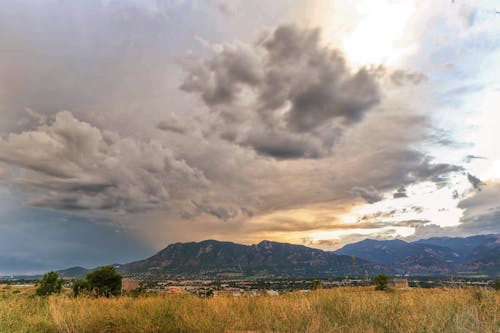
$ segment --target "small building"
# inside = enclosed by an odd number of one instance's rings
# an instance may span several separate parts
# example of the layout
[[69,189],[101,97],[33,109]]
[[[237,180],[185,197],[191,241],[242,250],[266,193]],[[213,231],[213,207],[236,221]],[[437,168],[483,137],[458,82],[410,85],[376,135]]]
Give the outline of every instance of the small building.
[[122,279],[122,291],[129,292],[139,288],[140,280],[128,279],[124,278],[126,279]]
[[409,287],[408,280],[405,278],[396,278],[391,281],[391,287],[399,289],[409,289]]

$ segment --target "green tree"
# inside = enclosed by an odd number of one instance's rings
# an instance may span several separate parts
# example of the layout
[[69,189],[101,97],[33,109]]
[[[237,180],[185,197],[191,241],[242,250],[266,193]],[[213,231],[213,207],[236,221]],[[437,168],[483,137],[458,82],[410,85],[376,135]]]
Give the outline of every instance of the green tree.
[[72,285],[73,296],[76,297],[89,290],[89,284],[87,280],[85,279],[78,279],[74,281]]
[[387,275],[383,274],[379,274],[374,277],[373,281],[375,285],[375,290],[387,290],[388,288],[389,281],[390,277]]
[[88,283],[88,286],[91,291],[95,292],[97,296],[103,296],[107,297],[112,296],[116,296],[121,294],[121,288],[122,276],[117,272],[113,266],[104,266],[88,274],[86,278]]
[[57,273],[52,271],[53,272],[46,273],[43,277],[39,283],[39,286],[36,291],[36,294],[40,296],[44,296],[49,295],[55,293],[60,293],[62,289],[63,280],[59,278],[58,274]]

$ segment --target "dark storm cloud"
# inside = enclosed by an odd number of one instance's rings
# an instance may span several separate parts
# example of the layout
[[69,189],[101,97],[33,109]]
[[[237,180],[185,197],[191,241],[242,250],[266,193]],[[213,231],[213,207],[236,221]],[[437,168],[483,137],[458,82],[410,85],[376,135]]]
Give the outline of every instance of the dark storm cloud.
[[204,62],[195,62],[185,65],[188,73],[181,87],[185,91],[199,94],[210,110],[220,115],[228,126],[239,126],[239,131],[223,137],[241,145],[251,147],[259,153],[281,159],[302,157],[315,158],[327,155],[344,127],[360,121],[365,113],[380,102],[379,86],[374,76],[368,71],[363,69],[353,72],[346,64],[342,54],[322,45],[320,41],[320,31],[316,29],[302,29],[292,25],[283,25],[259,40],[255,45],[240,44],[226,45],[219,49],[211,59]]
[[185,161],[176,159],[171,151],[158,142],[144,142],[128,138],[123,138],[115,133],[101,130],[77,119],[70,112],[59,112],[51,124],[40,126],[32,131],[27,131],[16,134],[12,133],[0,141],[0,161],[21,168],[20,176],[14,178],[14,185],[25,193],[31,199],[30,203],[35,206],[67,210],[97,210],[136,211],[155,208],[165,208],[172,202],[182,197],[186,189],[206,186],[208,183],[201,171],[188,165]]
[[[288,127],[299,132],[313,130],[331,119],[340,118],[346,122],[355,122],[360,120],[365,112],[380,101],[380,96],[378,84],[372,76],[364,68],[352,74],[343,57],[338,51],[329,49],[321,45],[320,38],[320,30],[304,30],[294,26],[279,26],[263,43],[268,55],[268,59],[264,66],[266,70],[263,88],[260,97],[264,108],[263,112],[271,112],[272,105],[283,106],[288,102],[292,103],[287,117]],[[276,100],[276,96],[280,96],[282,100]]]

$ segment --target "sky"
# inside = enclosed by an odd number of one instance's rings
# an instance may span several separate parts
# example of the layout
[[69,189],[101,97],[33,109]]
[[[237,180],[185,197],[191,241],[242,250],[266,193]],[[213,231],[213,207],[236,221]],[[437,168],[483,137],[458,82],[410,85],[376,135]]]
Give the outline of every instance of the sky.
[[500,232],[500,60],[500,18],[496,1],[436,0],[251,0],[3,0],[0,9],[0,275],[29,274],[76,266],[92,267],[112,263],[123,263],[147,257],[171,243],[212,239],[251,244],[267,239],[331,250],[366,238],[411,240],[440,236],[456,237]]

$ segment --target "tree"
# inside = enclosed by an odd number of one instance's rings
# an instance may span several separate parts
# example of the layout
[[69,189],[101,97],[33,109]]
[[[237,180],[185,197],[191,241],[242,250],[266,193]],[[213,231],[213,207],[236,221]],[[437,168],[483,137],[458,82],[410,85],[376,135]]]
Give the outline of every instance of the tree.
[[387,275],[383,274],[379,274],[374,277],[373,281],[375,284],[375,290],[387,290],[388,288],[389,281],[390,277]]
[[78,279],[74,281],[72,286],[73,296],[76,297],[85,292],[89,290],[89,284],[87,280],[83,279]]
[[106,297],[120,295],[121,291],[122,276],[118,273],[113,266],[104,266],[88,274],[86,278],[88,283],[89,290],[95,292],[97,296],[104,296]]
[[36,291],[36,294],[40,296],[44,296],[49,295],[55,293],[60,293],[62,289],[63,280],[59,278],[58,274],[55,272],[51,271],[51,272],[45,274],[41,280],[39,284],[39,286]]

